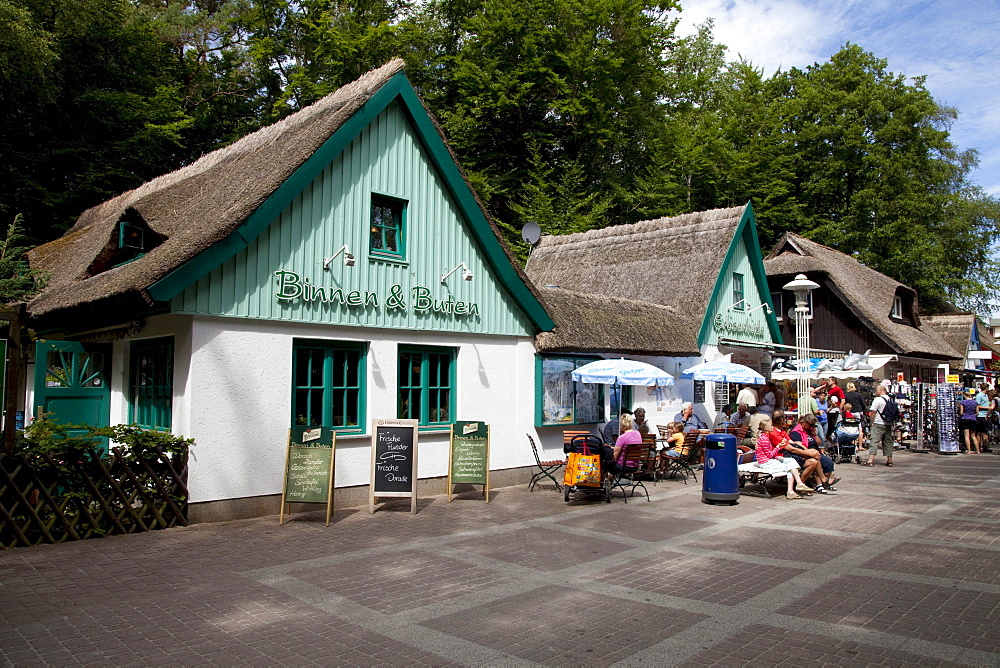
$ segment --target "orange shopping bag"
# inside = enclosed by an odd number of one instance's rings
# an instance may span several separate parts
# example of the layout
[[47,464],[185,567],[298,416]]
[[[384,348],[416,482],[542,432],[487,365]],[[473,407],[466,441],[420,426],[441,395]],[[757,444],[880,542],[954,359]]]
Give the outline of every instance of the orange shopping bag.
[[592,455],[584,443],[583,453],[572,452],[568,454],[563,483],[569,486],[580,485],[600,485],[600,458],[597,454]]

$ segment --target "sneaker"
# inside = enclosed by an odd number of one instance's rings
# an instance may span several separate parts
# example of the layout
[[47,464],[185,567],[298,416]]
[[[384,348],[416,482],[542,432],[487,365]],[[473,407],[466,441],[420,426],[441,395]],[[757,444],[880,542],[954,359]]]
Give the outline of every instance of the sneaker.
[[836,487],[832,485],[828,485],[826,488],[827,492],[836,492],[838,491]]
[[802,496],[798,494],[793,492],[790,492],[786,494],[786,498],[792,500],[796,500],[804,498]]
[[814,490],[816,493],[821,494],[827,494],[827,490],[821,485],[817,485]]

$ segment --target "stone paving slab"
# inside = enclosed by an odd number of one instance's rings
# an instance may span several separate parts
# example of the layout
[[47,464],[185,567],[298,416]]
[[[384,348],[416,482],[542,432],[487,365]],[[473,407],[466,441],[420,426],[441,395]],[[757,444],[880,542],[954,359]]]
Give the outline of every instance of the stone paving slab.
[[1000,456],[951,457],[897,452],[893,469],[837,465],[840,493],[803,501],[743,497],[736,507],[701,504],[701,485],[678,480],[649,484],[651,503],[577,499],[568,505],[554,489],[527,491],[525,486],[495,490],[490,504],[470,498],[422,498],[414,517],[407,503],[387,503],[374,516],[359,508],[336,509],[331,527],[324,527],[322,512],[298,514],[282,527],[274,517],[0,552],[0,666],[141,665],[145,666],[512,665],[1000,665]]

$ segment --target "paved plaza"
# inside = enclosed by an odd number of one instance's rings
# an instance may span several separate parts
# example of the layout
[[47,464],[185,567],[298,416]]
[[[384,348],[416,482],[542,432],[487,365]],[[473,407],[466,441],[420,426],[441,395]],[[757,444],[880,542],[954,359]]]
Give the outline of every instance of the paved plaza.
[[418,515],[409,515],[409,500],[392,503],[370,516],[365,508],[338,509],[329,528],[319,512],[296,516],[283,527],[272,517],[0,552],[0,663],[6,666],[57,665],[592,665],[1000,665],[1000,456],[897,453],[895,468],[839,465],[843,480],[838,494],[798,501],[744,497],[735,508],[700,503],[700,485],[668,481],[649,486],[652,499],[565,502],[552,486],[529,493],[524,486],[495,490],[488,505],[474,495],[420,499]]

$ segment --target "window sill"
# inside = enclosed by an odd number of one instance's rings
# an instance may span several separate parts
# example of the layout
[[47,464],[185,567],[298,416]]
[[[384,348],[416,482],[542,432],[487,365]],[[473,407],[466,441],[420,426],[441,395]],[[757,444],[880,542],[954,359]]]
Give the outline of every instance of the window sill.
[[392,264],[402,266],[409,266],[409,261],[404,258],[396,256],[376,254],[377,252],[369,251],[369,263],[379,263]]

